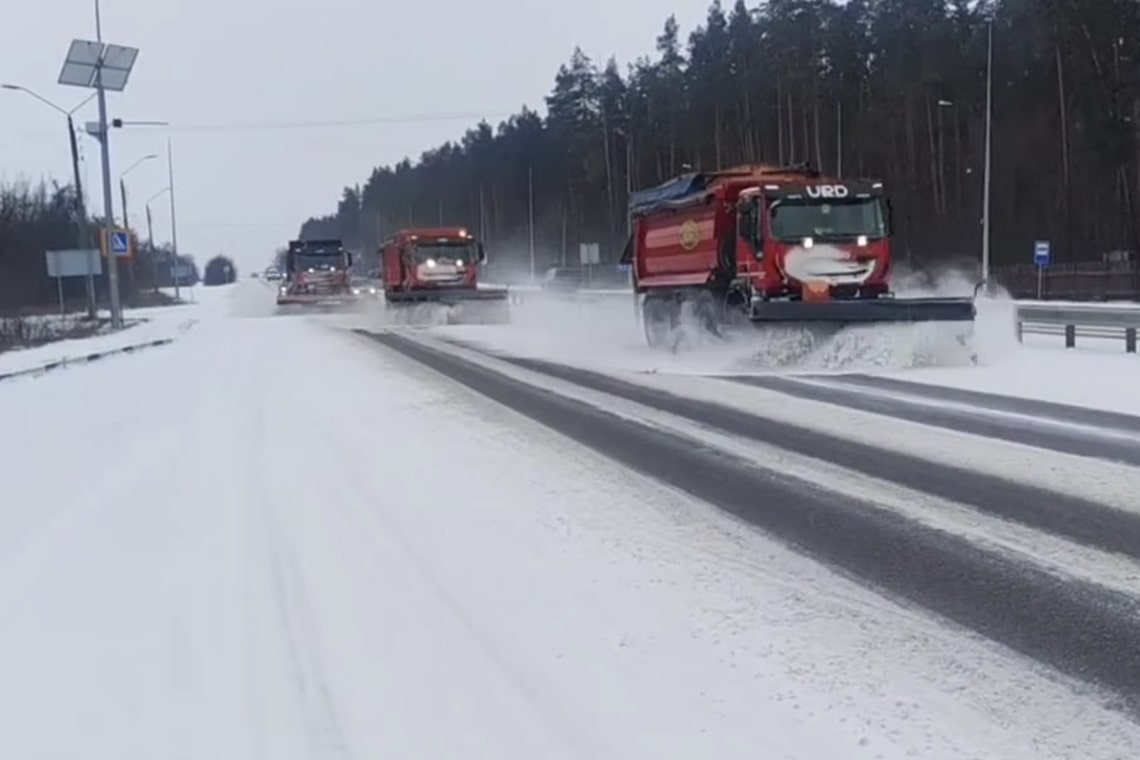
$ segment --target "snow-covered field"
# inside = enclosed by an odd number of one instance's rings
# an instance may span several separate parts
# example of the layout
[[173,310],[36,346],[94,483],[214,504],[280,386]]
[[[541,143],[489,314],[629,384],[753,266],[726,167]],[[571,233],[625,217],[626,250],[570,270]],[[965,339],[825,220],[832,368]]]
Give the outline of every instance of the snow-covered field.
[[[0,386],[0,444],[6,496],[0,510],[0,755],[16,758],[417,758],[762,758],[1120,759],[1140,756],[1140,726],[1026,660],[859,586],[683,494],[645,478],[336,326],[379,318],[270,318],[272,290],[245,282],[201,292],[197,307],[177,307],[199,322],[170,347]],[[632,314],[547,304],[511,327],[438,330],[524,352],[639,369],[693,360],[648,354]],[[732,362],[711,349],[698,360]]]

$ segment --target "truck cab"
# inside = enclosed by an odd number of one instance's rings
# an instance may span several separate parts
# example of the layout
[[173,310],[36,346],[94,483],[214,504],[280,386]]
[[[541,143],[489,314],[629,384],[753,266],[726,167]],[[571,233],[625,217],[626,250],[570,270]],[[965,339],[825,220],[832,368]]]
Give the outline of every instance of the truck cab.
[[888,292],[888,279],[890,271],[889,214],[880,183],[823,179],[817,182],[771,181],[742,189],[734,206],[736,235],[736,272],[744,280],[743,289],[763,299],[876,298]]
[[468,233],[465,228],[422,228],[402,230],[384,243],[381,249],[381,262],[385,293],[390,296],[432,290],[475,290],[478,286],[477,267],[486,260],[483,244]]
[[285,276],[278,295],[278,303],[303,302],[324,296],[350,294],[350,270],[353,259],[340,240],[334,239],[290,241],[285,256]]

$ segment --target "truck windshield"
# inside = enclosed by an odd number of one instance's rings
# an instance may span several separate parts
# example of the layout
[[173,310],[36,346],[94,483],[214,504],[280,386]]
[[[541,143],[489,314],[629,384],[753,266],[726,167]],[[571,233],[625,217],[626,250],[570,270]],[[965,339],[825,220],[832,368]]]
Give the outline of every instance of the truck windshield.
[[476,247],[474,243],[468,240],[451,242],[419,242],[414,249],[414,254],[417,261],[422,263],[429,260],[454,262],[461,261],[468,263],[474,262],[476,258]]
[[770,206],[770,236],[783,241],[796,241],[808,237],[822,240],[851,238],[864,235],[870,238],[883,238],[886,233],[881,203],[878,198],[840,200],[782,199],[775,202]]
[[314,254],[296,253],[295,258],[295,268],[300,271],[314,270],[319,271],[335,271],[345,269],[347,264],[343,255],[337,254]]

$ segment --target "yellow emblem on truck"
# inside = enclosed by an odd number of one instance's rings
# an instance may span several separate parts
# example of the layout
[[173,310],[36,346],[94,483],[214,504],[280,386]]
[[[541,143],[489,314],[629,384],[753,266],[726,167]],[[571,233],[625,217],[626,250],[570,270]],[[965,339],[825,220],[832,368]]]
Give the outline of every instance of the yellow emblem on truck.
[[693,250],[697,245],[700,238],[699,230],[696,223],[691,219],[686,221],[681,225],[680,232],[680,242],[682,247],[686,250]]

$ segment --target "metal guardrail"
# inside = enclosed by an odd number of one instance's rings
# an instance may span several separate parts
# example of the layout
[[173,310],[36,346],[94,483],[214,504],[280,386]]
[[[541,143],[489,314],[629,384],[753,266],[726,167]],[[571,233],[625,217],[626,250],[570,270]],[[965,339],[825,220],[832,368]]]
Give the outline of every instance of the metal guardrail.
[[1046,302],[1032,303],[1017,303],[1017,336],[1021,342],[1025,333],[1064,336],[1066,348],[1075,348],[1077,335],[1087,338],[1124,340],[1126,353],[1137,353],[1137,332],[1140,327],[1140,309],[1135,305],[1098,305],[1054,304]]

